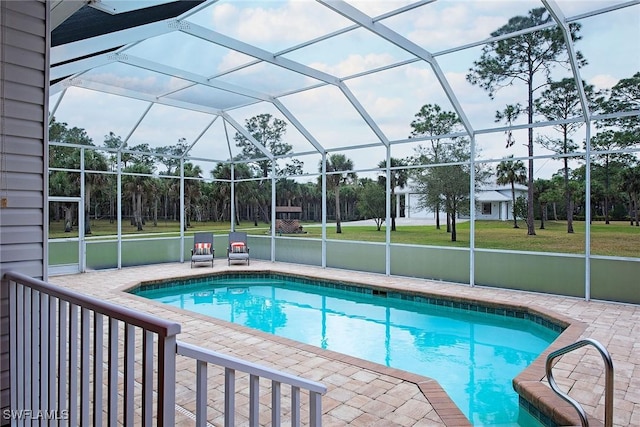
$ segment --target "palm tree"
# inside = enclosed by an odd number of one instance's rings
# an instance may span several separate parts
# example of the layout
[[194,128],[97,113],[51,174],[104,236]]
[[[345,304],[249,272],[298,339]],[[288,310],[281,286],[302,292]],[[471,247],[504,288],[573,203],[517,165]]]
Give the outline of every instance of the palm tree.
[[192,202],[197,200],[201,194],[200,188],[201,180],[187,179],[188,178],[202,178],[202,170],[200,166],[187,162],[183,164],[184,178],[185,215],[185,229],[191,226],[190,220],[193,212],[192,207]]
[[301,185],[300,190],[303,209],[301,220],[316,220],[320,215],[320,207],[321,195],[319,191],[318,186],[310,182]]
[[[106,182],[105,175],[100,173],[85,173],[85,198],[84,202],[85,216],[85,234],[91,234],[90,211],[92,189],[98,189]],[[107,171],[108,167],[106,157],[97,151],[91,150],[85,150],[85,170],[94,171]]]
[[153,171],[149,166],[141,164],[136,164],[124,168],[124,172],[129,173],[123,177],[123,187],[126,193],[131,196],[132,201],[133,219],[133,226],[134,224],[139,232],[143,230],[142,210],[143,196],[148,188],[148,183],[151,178],[149,176]]
[[[398,187],[401,189],[405,187],[409,177],[408,169],[392,169],[390,172],[391,183],[390,181],[391,195],[391,231],[396,231],[396,215],[397,217],[395,198],[395,188]],[[407,163],[402,159],[390,158],[390,167],[394,168],[407,166]],[[379,176],[379,184],[386,185],[386,176]],[[387,161],[386,160],[379,162],[378,167],[381,168],[386,168]]]
[[[516,208],[515,183],[524,184],[527,182],[527,171],[523,162],[519,160],[515,161],[511,160],[503,160],[497,165],[496,170],[497,179],[495,183],[502,185],[510,184],[511,188],[512,196],[513,218],[514,222],[514,228],[519,228],[517,223]],[[513,158],[512,155],[507,158]]]
[[281,205],[291,206],[298,203],[298,199],[301,195],[300,184],[295,181],[291,179],[283,178],[279,178],[276,184],[276,191],[279,196],[279,200],[276,202]]
[[166,185],[164,181],[160,178],[151,178],[148,182],[149,193],[151,197],[151,201],[153,204],[153,211],[152,218],[154,227],[157,227],[158,223],[158,203],[161,199],[161,195],[165,192],[164,186]]
[[[357,177],[354,172],[350,172],[353,168],[353,162],[344,155],[342,154],[332,154],[327,157],[326,164],[326,174],[327,190],[333,191],[335,196],[336,218],[336,233],[341,233],[340,195],[340,190],[343,185],[354,181]],[[319,169],[322,172],[322,164],[321,162]]]

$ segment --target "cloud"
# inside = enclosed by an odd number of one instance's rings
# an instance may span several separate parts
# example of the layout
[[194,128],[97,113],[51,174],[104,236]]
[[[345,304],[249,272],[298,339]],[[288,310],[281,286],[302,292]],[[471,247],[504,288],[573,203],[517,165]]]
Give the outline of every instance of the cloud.
[[508,18],[502,13],[482,14],[475,12],[476,3],[462,3],[458,2],[427,5],[419,9],[413,14],[407,14],[390,20],[390,26],[402,33],[409,39],[428,50],[434,52],[488,38],[493,31],[505,24]]
[[310,64],[311,67],[336,76],[347,76],[356,74],[363,71],[386,65],[393,62],[394,58],[392,55],[385,53],[380,54],[368,54],[364,55],[358,54],[350,54],[342,61],[334,65],[330,65],[325,63],[317,62]]
[[372,17],[375,17],[404,6],[414,2],[410,0],[376,1],[366,0],[359,0],[357,1],[349,1],[349,3],[366,14]]
[[[241,65],[251,62],[256,59],[236,51],[231,50],[225,55],[223,57],[218,65],[217,69],[219,72],[223,72]],[[237,72],[242,72],[241,70]]]
[[176,86],[179,80],[184,85],[186,81],[176,78],[168,78],[165,83],[159,80],[156,75],[149,75],[142,77],[138,77],[131,75],[126,75],[111,73],[101,73],[91,75],[86,79],[90,81],[102,83],[120,88],[129,89],[140,92],[147,93],[155,93],[169,89],[179,87]]
[[311,2],[301,1],[291,1],[283,4],[266,2],[254,7],[237,7],[236,4],[224,3],[213,7],[212,17],[214,26],[216,30],[245,41],[262,45],[275,43],[282,44],[299,43],[336,29],[340,25],[344,25],[345,20],[326,8]]
[[619,80],[611,75],[607,74],[599,74],[594,76],[589,79],[588,83],[593,85],[596,89],[611,89],[614,85],[618,83]]

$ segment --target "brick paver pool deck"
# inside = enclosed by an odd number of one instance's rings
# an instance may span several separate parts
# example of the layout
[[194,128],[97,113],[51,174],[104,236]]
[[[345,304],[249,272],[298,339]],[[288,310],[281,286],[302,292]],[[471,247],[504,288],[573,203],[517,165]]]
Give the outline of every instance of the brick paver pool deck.
[[[329,389],[323,397],[323,426],[468,426],[469,422],[434,380],[374,363],[278,337],[219,320],[188,312],[123,292],[141,282],[243,270],[287,273],[366,284],[372,286],[524,308],[569,325],[559,339],[516,379],[516,385],[529,401],[541,405],[548,415],[578,426],[579,419],[572,408],[550,390],[544,379],[544,360],[549,352],[583,338],[592,338],[603,344],[612,355],[615,370],[614,426],[640,425],[640,306],[593,301],[587,302],[581,299],[400,277],[255,260],[250,266],[238,265],[227,266],[226,260],[217,259],[213,268],[206,266],[191,268],[188,262],[144,266],[72,275],[50,277],[49,282],[180,323],[182,328],[179,340],[245,359],[323,383]],[[585,408],[595,426],[604,420],[604,370],[601,358],[595,349],[586,347],[561,357],[553,368],[556,382]],[[176,400],[180,408],[176,419],[178,425],[193,425],[195,386],[193,375],[195,367],[178,358]],[[223,402],[220,396],[224,384],[209,377],[209,422],[221,426]],[[248,418],[241,411],[237,416],[238,425]],[[266,426],[270,420],[261,418]]]

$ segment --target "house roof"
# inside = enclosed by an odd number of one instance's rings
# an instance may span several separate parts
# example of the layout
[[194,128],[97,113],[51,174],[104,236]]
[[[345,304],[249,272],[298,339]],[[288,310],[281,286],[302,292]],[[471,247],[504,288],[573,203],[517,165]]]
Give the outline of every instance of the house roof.
[[503,194],[493,190],[487,191],[478,191],[476,194],[476,200],[480,202],[498,202],[511,201],[511,197],[507,196]]

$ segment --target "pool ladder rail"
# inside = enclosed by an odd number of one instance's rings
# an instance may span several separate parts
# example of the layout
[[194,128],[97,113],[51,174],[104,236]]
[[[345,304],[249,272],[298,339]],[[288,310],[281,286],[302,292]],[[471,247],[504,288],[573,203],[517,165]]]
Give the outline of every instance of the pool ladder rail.
[[601,355],[605,364],[605,412],[604,427],[612,427],[613,423],[613,384],[614,372],[613,363],[610,355],[606,348],[600,343],[593,339],[584,339],[550,353],[546,360],[546,373],[549,384],[553,391],[575,408],[580,418],[582,427],[585,427],[589,425],[587,414],[579,403],[561,390],[559,388],[553,376],[552,368],[554,359],[579,348],[590,345],[596,348]]

